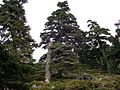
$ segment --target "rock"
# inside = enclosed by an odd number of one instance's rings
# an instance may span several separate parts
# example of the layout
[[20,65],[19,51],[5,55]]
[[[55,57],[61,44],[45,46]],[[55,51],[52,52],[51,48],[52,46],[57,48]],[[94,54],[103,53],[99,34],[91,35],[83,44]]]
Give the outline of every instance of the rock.
[[83,80],[92,80],[94,78],[92,76],[88,74],[85,74],[82,76]]

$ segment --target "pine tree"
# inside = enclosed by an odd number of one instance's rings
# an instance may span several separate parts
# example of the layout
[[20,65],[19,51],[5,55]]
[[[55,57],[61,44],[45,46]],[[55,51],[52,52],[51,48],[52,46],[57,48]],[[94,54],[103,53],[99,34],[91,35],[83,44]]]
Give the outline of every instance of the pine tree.
[[[75,62],[74,59],[69,56],[68,57],[66,56],[64,60],[64,58],[62,58],[62,60],[61,62],[59,58],[63,57],[60,53],[60,55],[58,55],[54,53],[54,54],[53,56],[53,52],[48,45],[52,42],[53,43],[55,43],[50,47],[56,47],[56,44],[59,43],[58,46],[59,47],[54,49],[54,50],[58,50],[60,46],[61,48],[66,55],[66,52],[66,51],[70,51],[68,52],[67,53],[68,55],[72,53],[76,55],[76,59],[77,57],[78,56],[74,53],[75,49],[75,45],[77,44],[77,45],[79,44],[75,41],[79,39],[77,38],[81,38],[78,36],[83,34],[83,31],[79,29],[79,26],[77,24],[76,19],[70,12],[69,13],[70,9],[68,5],[67,1],[63,1],[65,2],[60,2],[56,5],[60,8],[59,9],[53,12],[52,15],[47,18],[48,20],[49,21],[45,23],[45,28],[43,32],[40,36],[42,40],[40,44],[40,45],[44,47],[43,48],[47,49],[45,48],[49,49],[47,54],[46,61],[46,67],[50,67],[46,69],[46,76],[48,76],[47,78],[51,78],[50,75],[51,77],[51,72],[50,70],[51,66],[50,62],[53,62],[56,67],[56,69],[60,75],[61,71],[64,71],[66,70],[64,69],[59,70],[61,69],[58,67],[61,63],[65,63],[63,64],[63,68],[67,68],[66,66],[68,65],[68,69],[70,66],[71,68],[70,63],[71,63],[75,64],[76,60]],[[57,63],[55,64],[53,60],[54,59],[56,58]],[[71,48],[67,48],[67,47],[68,44]],[[51,56],[51,58],[50,60],[48,56]],[[50,50],[52,55],[50,55],[51,54],[49,52]],[[49,82],[50,79],[47,81]],[[65,46],[66,46],[66,47],[62,47]],[[50,73],[47,73],[48,72]]]
[[70,11],[70,7],[69,9],[67,1],[63,1],[65,2],[60,2],[56,5],[60,8],[59,9],[53,12],[52,15],[47,18],[48,20],[49,21],[45,23],[45,28],[43,34],[42,32],[40,36],[42,40],[41,43],[42,46],[43,44],[43,48],[46,48],[47,44],[49,43],[52,38],[54,42],[64,43],[69,44],[75,44],[76,33],[80,33],[79,34],[83,32],[83,31],[80,30],[78,24],[77,26],[76,18],[68,11]]
[[[0,78],[0,89],[9,89],[7,88],[22,90],[22,84],[24,87],[24,83],[27,82],[31,81],[34,78],[30,78],[32,77],[31,71],[33,74],[32,69],[32,64],[29,63],[32,62],[33,62],[32,54],[34,49],[33,49],[36,45],[34,40],[31,37],[29,32],[30,30],[29,26],[26,25],[25,11],[23,7],[23,4],[28,0],[3,0],[3,4],[0,5]],[[19,86],[21,87],[18,87]],[[25,90],[25,87],[24,88]]]
[[14,51],[14,54],[18,55],[18,56],[20,59],[20,61],[24,61],[29,62],[33,61],[32,58],[32,54],[34,50],[33,49],[35,46],[36,45],[35,42],[30,35],[30,28],[27,24],[26,26],[25,9],[24,11],[23,4],[28,0],[3,0],[3,4],[1,5],[0,6],[0,35],[1,43],[7,46],[9,51],[11,51],[10,53],[12,54]]
[[112,44],[109,51],[109,58],[112,62],[111,63],[112,70],[109,72],[112,74],[120,74],[120,67],[119,69],[120,63],[120,54],[119,56],[120,50],[120,30],[118,27],[116,30],[117,35],[114,37],[110,38]]
[[111,54],[110,55],[111,51],[111,47],[109,43],[113,42],[110,40],[113,38],[115,38],[109,33],[109,29],[101,28],[97,23],[97,22],[91,20],[87,21],[91,24],[87,25],[91,28],[90,29],[88,36],[88,42],[87,42],[90,47],[89,52],[89,56],[90,56],[88,60],[92,60],[91,63],[91,65],[93,65],[101,68],[105,70],[109,70],[108,71],[110,74],[112,70],[112,63],[115,61],[109,58]]

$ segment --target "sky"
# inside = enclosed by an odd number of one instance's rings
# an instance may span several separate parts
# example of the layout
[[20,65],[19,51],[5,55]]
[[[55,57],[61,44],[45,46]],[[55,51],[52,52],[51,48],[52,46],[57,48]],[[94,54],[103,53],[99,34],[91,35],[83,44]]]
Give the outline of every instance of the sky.
[[[115,31],[116,27],[114,25],[119,19],[120,21],[120,10],[119,12],[120,6],[120,0],[68,0],[68,3],[71,10],[70,12],[76,17],[79,25],[80,25],[80,29],[85,30],[83,31],[88,30],[87,25],[87,20],[91,19],[92,20],[97,21],[100,26],[105,28],[109,28],[111,33],[114,35],[115,35]],[[40,40],[40,34],[43,30],[44,29],[44,25],[47,21],[47,17],[50,16],[53,11],[57,10],[57,3],[60,1],[65,1],[63,0],[28,0],[28,3],[24,5],[24,7],[26,11],[27,24],[30,25],[31,29],[31,34],[34,40],[35,39],[39,44]],[[40,48],[38,49],[36,49],[33,55],[34,58],[38,60],[43,54],[48,52]]]

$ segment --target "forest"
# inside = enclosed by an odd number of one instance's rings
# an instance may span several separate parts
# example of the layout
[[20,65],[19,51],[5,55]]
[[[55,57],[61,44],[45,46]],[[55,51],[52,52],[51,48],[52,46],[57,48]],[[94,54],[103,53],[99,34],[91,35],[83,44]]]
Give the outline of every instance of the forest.
[[[27,22],[25,14],[24,3],[30,3],[26,0],[3,0],[3,4],[0,4],[0,90],[120,90],[120,27],[119,29],[120,24],[119,22],[114,25],[117,26],[115,37],[110,33],[110,29],[100,26],[96,21],[92,20],[87,20],[89,31],[81,30],[79,26],[75,16],[70,12],[70,8],[67,1],[61,2],[57,4],[58,9],[52,12],[50,16],[47,17],[47,22],[45,22],[45,26],[43,32],[40,33],[41,42],[37,43],[30,34],[30,26],[26,24]],[[49,51],[41,57],[38,62],[33,58],[33,51],[38,48],[42,48]]]

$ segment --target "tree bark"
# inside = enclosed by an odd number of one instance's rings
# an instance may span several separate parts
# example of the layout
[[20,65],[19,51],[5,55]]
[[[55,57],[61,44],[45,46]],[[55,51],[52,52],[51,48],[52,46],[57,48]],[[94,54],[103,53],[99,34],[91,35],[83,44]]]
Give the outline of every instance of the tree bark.
[[51,49],[50,48],[52,44],[52,43],[51,41],[48,45],[48,49],[46,61],[45,72],[46,73],[45,76],[45,82],[48,83],[50,82],[51,78],[50,66],[51,56]]
[[118,38],[118,39],[120,43],[120,35]]

